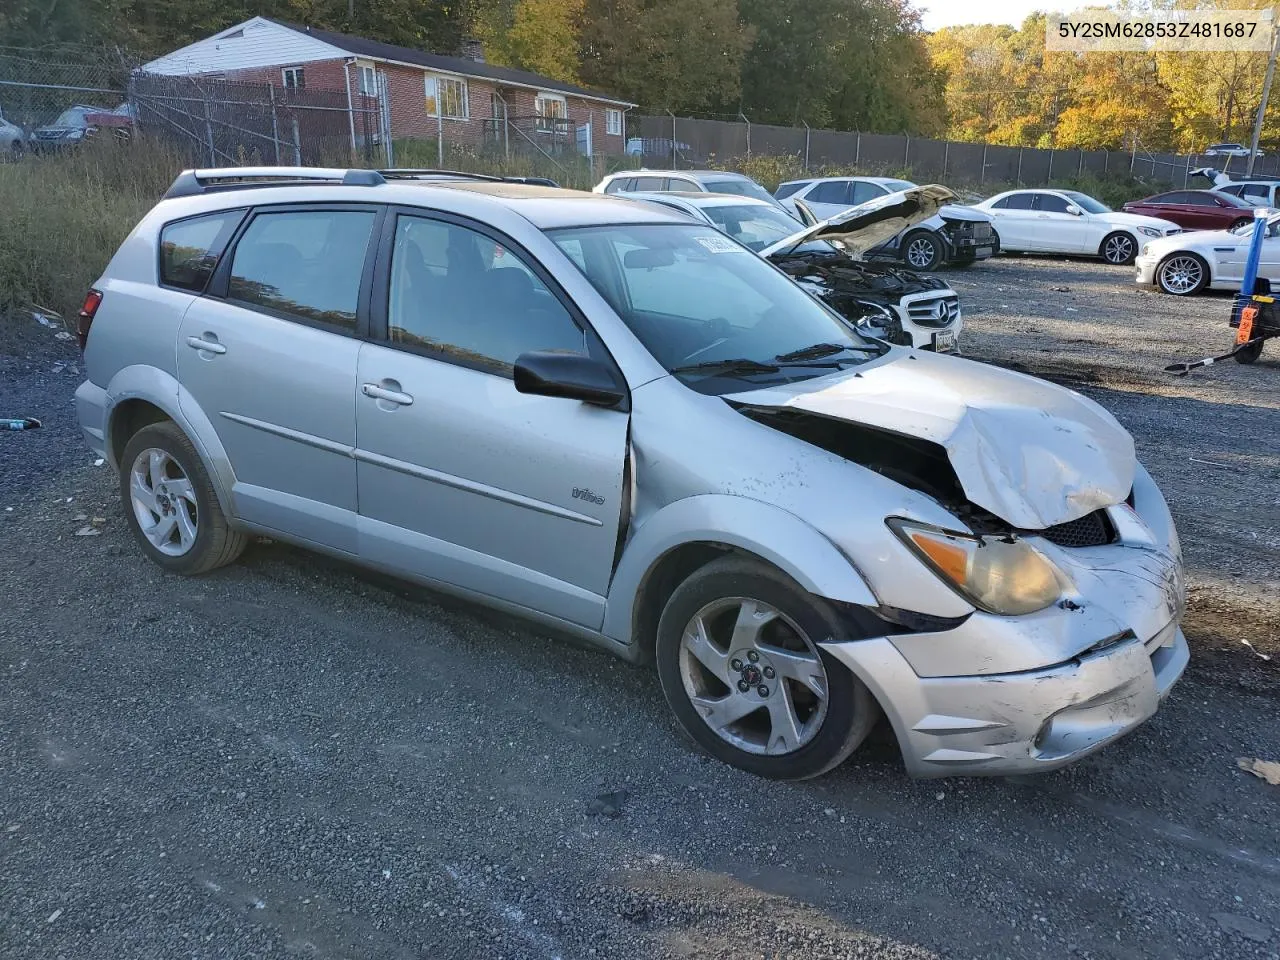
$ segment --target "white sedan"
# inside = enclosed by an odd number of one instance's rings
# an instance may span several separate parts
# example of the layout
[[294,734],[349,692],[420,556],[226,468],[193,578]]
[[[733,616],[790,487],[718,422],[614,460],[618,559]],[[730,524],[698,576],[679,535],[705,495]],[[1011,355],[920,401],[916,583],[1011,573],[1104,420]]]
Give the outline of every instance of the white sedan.
[[994,216],[1000,251],[1068,254],[1100,257],[1110,264],[1132,264],[1143,242],[1181,232],[1177,224],[1157,218],[1114,211],[1097,200],[1077,191],[1038,189],[1007,191],[974,206]]
[[[1165,293],[1182,296],[1195,294],[1207,288],[1233,290],[1240,289],[1254,228],[1252,223],[1230,231],[1196,231],[1165,239],[1154,240],[1144,246],[1136,262],[1136,281],[1142,285],[1154,285]],[[1280,212],[1267,219],[1257,276],[1275,282],[1280,281]]]

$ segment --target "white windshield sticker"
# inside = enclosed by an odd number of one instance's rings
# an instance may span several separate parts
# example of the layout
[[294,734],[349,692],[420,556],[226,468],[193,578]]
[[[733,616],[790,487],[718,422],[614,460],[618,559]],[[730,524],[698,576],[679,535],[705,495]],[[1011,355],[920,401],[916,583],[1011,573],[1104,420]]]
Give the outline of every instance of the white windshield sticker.
[[735,243],[727,237],[719,236],[699,236],[694,239],[710,252],[719,254],[726,253],[748,253],[749,251]]

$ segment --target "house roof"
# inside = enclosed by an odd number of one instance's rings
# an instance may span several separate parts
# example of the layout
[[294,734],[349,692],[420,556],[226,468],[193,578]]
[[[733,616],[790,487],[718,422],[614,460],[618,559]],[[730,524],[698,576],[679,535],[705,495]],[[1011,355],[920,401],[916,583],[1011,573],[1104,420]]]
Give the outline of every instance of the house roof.
[[278,20],[270,20],[274,23],[324,42],[356,56],[378,60],[398,62],[461,75],[492,80],[499,83],[577,96],[628,107],[636,105],[608,95],[530,72],[475,61],[467,58],[444,56],[400,46]]

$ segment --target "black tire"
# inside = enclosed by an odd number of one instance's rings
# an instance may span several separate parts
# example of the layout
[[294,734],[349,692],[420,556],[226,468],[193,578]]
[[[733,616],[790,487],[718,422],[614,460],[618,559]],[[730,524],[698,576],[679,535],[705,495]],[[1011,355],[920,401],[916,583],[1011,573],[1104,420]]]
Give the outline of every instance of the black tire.
[[992,258],[1000,256],[1002,253],[999,235],[994,230],[992,231],[993,243]]
[[[1154,278],[1156,286],[1164,293],[1176,296],[1188,296],[1197,294],[1205,288],[1210,281],[1210,269],[1206,261],[1198,255],[1187,251],[1178,251],[1167,256],[1157,266]],[[1174,279],[1180,273],[1187,275],[1187,280]],[[1197,271],[1196,276],[1190,276]],[[1187,261],[1185,265],[1180,261]]]
[[942,241],[932,232],[919,230],[907,235],[900,246],[899,257],[911,270],[932,271],[937,269],[944,263],[945,253]]
[[1120,266],[1133,264],[1139,251],[1139,245],[1132,235],[1124,231],[1116,231],[1105,236],[1099,248],[1099,254],[1107,263]]
[[1233,355],[1236,362],[1243,364],[1250,364],[1256,362],[1262,353],[1264,345],[1264,341],[1258,341],[1237,351]]
[[802,630],[814,645],[832,637],[849,637],[850,625],[830,604],[811,595],[780,571],[754,559],[730,556],[715,561],[694,572],[671,595],[659,621],[655,654],[661,687],[683,733],[708,755],[764,778],[796,780],[819,776],[843,762],[867,736],[881,712],[871,692],[845,667],[819,646],[816,651],[826,676],[827,711],[810,740],[789,753],[770,755],[736,747],[711,729],[690,701],[681,666],[682,637],[695,615],[717,601],[744,598],[772,606]]
[[[176,424],[169,420],[144,426],[126,443],[120,466],[120,488],[127,521],[142,550],[153,562],[167,570],[186,575],[198,575],[228,564],[237,559],[248,543],[247,535],[231,528],[219,505],[208,473],[194,445]],[[131,493],[132,466],[142,452],[152,448],[161,450],[174,460],[191,483],[196,509],[196,533],[193,545],[183,554],[174,556],[161,552],[146,536],[136,514]]]

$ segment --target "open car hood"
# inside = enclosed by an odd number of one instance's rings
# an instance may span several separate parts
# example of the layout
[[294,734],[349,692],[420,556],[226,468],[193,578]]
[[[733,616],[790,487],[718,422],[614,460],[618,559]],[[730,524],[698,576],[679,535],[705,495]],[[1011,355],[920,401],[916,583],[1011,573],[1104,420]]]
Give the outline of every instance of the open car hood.
[[948,204],[939,208],[938,215],[947,221],[961,221],[993,223],[995,218],[990,214],[971,206],[955,205]]
[[[786,252],[810,240],[819,239],[837,242],[851,254],[857,255],[874,248],[900,233],[909,226],[932,217],[948,202],[955,199],[955,195],[946,187],[935,184],[916,187],[880,197],[849,209],[833,217],[818,221],[760,251],[761,256],[766,257]],[[797,201],[797,207],[801,207],[804,201]],[[805,220],[813,219],[811,211]]]
[[756,409],[801,411],[825,418],[864,425],[890,433],[929,441],[943,448],[966,498],[1018,529],[1038,530],[1075,520],[1098,509],[1125,501],[1133,485],[1137,464],[1132,437],[1104,408],[1079,394],[1038,379],[972,361],[921,352],[893,351],[879,362],[858,366],[847,373],[727,396],[731,403]]

